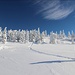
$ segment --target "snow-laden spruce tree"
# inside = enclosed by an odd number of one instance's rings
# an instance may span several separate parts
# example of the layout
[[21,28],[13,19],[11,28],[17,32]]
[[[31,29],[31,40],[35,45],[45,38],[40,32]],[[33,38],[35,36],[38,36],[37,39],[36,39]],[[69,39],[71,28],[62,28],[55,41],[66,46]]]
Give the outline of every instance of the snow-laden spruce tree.
[[7,27],[5,27],[3,32],[2,35],[2,42],[5,44],[7,41]]
[[71,39],[71,35],[69,31],[68,32],[68,38]]
[[26,43],[26,39],[25,34],[26,36],[26,31],[24,30],[23,29],[20,33],[20,43]]
[[56,30],[55,36],[56,34],[56,39],[58,39],[58,34]]
[[64,30],[62,31],[60,31],[59,37],[60,39],[64,39],[66,36]]
[[0,43],[2,40],[2,28],[0,26]]
[[13,31],[12,30],[8,30],[7,39],[8,37],[8,42],[12,42],[13,38]]
[[75,35],[73,31],[72,30],[71,41],[72,39],[72,44],[74,44]]
[[38,28],[37,37],[37,43],[41,43],[41,37],[40,28]]
[[47,30],[44,31],[45,37],[47,37]]
[[42,43],[42,36],[40,32],[40,28],[37,28],[39,29],[34,31],[34,36],[33,41],[35,41],[35,43],[40,44],[38,43]]
[[37,31],[36,29],[34,30],[30,30],[29,35],[29,42],[40,43],[41,43],[41,39],[42,41],[41,36],[40,30],[39,27]]
[[8,36],[7,34],[8,41],[12,42],[16,42],[17,36],[17,30],[8,30]]
[[42,38],[45,38],[45,32],[43,31],[41,35],[42,35]]
[[33,42],[33,36],[34,38],[33,30],[30,30],[29,37],[29,42]]
[[20,42],[20,34],[21,30],[20,29],[17,31],[16,38],[16,42]]
[[17,30],[13,30],[13,42],[17,42]]
[[44,43],[45,34],[44,30],[41,34],[41,42]]
[[25,39],[26,37],[26,42],[29,42],[29,32],[30,31],[26,30]]
[[0,36],[2,36],[2,28],[0,26]]
[[53,44],[57,43],[57,34],[53,33],[53,30],[50,34],[50,43]]
[[38,41],[38,31],[36,30],[30,30],[30,32],[29,36],[30,42],[32,42],[37,43]]
[[45,43],[45,38],[48,37],[47,32],[46,30],[42,32],[41,35],[41,42],[44,43]]
[[37,43],[37,37],[38,39],[37,34],[37,30],[35,30],[37,29],[33,30],[33,35],[32,33],[33,37],[33,42],[36,43]]

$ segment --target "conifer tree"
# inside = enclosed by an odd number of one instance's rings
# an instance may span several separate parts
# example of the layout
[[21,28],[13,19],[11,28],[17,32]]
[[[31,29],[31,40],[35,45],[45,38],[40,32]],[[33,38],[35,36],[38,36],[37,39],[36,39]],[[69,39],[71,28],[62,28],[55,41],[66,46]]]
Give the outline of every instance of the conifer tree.
[[75,35],[73,31],[72,30],[71,41],[72,39],[72,44],[74,44]]
[[7,41],[7,27],[5,27],[3,32],[2,35],[2,42],[5,44]]
[[69,31],[68,34],[68,38],[71,39],[71,35]]

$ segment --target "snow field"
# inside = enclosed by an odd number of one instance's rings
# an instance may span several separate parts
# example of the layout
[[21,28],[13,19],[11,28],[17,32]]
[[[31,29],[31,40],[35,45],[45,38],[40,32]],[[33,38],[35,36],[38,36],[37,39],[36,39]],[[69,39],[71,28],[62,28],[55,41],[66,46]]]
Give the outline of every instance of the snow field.
[[15,43],[8,43],[4,44],[0,44],[0,75],[75,75],[75,45],[65,44],[35,44],[29,43],[25,44]]

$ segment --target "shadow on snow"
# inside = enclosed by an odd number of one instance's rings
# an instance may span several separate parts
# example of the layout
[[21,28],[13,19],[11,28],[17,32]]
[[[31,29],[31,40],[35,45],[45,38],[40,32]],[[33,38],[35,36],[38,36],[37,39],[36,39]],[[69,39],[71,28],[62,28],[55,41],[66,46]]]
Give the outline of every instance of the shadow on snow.
[[35,64],[42,64],[53,63],[58,63],[69,62],[75,62],[75,60],[57,60],[53,61],[47,61],[37,62],[31,63],[29,63],[34,65]]
[[44,52],[33,50],[35,49],[30,48],[30,50],[36,52],[40,54],[43,54],[53,56],[64,58],[71,59],[69,60],[60,60],[48,61],[44,61],[31,63],[29,64],[40,64],[53,63],[57,63],[70,62],[75,62],[75,58],[68,57],[55,54],[44,53]]
[[[75,58],[68,57],[55,54],[44,53],[44,52],[33,50],[35,49],[30,48],[30,50],[36,52],[40,54],[48,55],[58,57],[70,59],[75,60]],[[60,62],[60,61],[59,60],[59,62]]]

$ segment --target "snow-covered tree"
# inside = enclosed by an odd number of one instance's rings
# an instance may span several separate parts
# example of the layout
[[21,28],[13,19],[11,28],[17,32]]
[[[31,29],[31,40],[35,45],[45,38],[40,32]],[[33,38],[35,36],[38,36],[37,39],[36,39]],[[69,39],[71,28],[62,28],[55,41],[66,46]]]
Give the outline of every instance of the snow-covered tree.
[[52,32],[50,34],[50,43],[53,44],[57,43],[57,34],[56,34]]
[[22,30],[20,34],[20,43],[26,43],[26,36],[25,38],[26,31],[24,30]]
[[29,42],[29,31],[27,30],[25,35],[26,41],[27,42]]
[[65,34],[64,30],[62,31],[60,31],[59,37],[60,39],[64,39],[66,37]]
[[71,39],[71,35],[69,31],[68,34],[68,38]]
[[20,33],[21,35],[20,31],[21,32],[20,28],[17,32],[16,37],[16,41],[19,42],[20,42]]
[[29,37],[29,41],[32,42],[33,42],[33,36],[34,38],[33,30],[30,30]]
[[37,43],[37,37],[38,39],[37,35],[38,36],[36,28],[34,31],[33,29],[33,42],[36,43]]
[[5,44],[7,41],[7,27],[5,27],[3,32],[2,35],[2,42]]
[[41,35],[42,35],[43,39],[45,36],[44,30]]
[[72,39],[72,44],[74,44],[75,35],[73,31],[72,30],[71,41]]
[[47,30],[45,30],[44,33],[45,33],[45,37],[47,37]]
[[0,26],[0,41],[2,41],[2,28]]
[[40,29],[38,27],[37,38],[37,43],[41,43],[41,38]]
[[8,32],[7,37],[9,42],[13,41],[12,40],[12,36],[13,32],[12,30],[8,30]]

